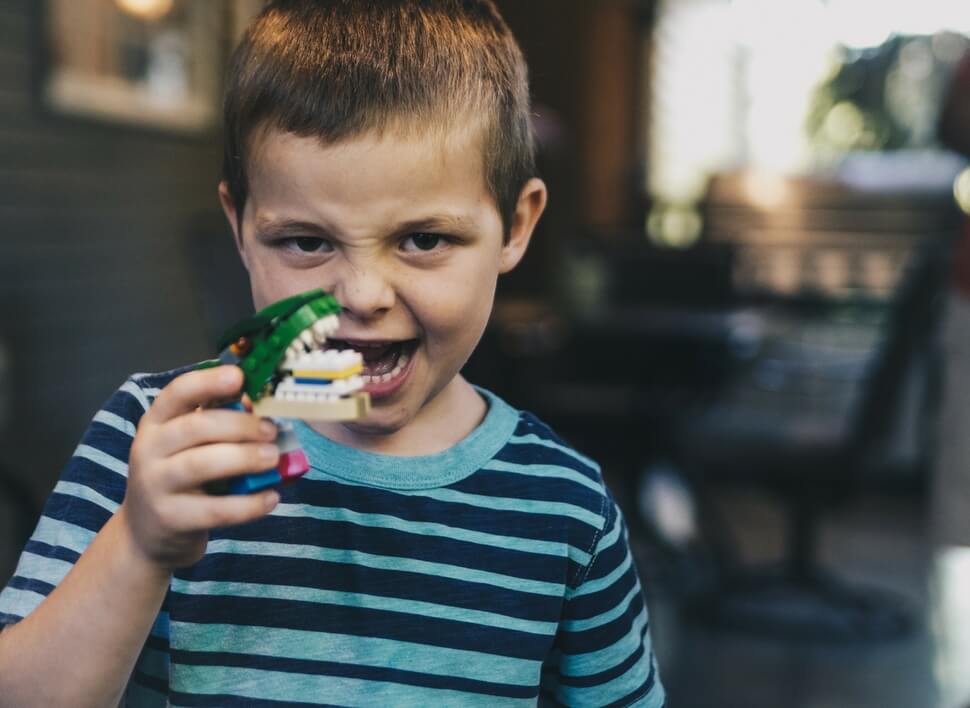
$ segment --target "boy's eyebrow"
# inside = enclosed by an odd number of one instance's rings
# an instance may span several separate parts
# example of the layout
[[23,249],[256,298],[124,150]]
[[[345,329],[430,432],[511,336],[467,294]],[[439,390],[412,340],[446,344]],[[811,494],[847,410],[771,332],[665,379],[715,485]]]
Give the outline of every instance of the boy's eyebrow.
[[399,233],[411,233],[429,230],[463,230],[471,225],[471,221],[464,217],[448,214],[437,214],[403,222],[395,227],[395,231]]
[[[290,235],[332,237],[333,232],[325,226],[311,222],[289,219],[279,219],[257,216],[255,220],[255,230],[257,234],[266,233],[283,236]],[[419,232],[427,230],[464,230],[472,224],[471,220],[465,217],[449,214],[436,214],[406,221],[394,226],[393,234],[399,234]]]
[[255,220],[255,233],[271,233],[275,235],[283,235],[292,234],[297,235],[330,236],[329,230],[317,223],[288,219],[277,219],[257,216]]

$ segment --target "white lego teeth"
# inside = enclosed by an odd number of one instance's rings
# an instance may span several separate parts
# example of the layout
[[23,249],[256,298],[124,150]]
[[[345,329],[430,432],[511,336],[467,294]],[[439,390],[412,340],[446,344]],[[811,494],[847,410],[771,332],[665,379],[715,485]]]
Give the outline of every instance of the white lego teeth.
[[315,335],[325,337],[332,335],[337,330],[339,323],[338,316],[332,315],[316,321],[310,327]]
[[327,339],[339,328],[339,319],[337,315],[330,315],[314,322],[307,328],[300,332],[298,336],[288,347],[280,368],[284,370],[321,368],[344,369],[363,364],[359,353],[348,350],[346,353],[333,350],[325,350]]
[[329,336],[335,332],[339,325],[339,319],[335,314],[316,321],[307,328],[300,332],[297,339],[292,342],[288,348],[286,357],[288,360],[297,358],[307,351],[311,352],[321,349],[325,344]]

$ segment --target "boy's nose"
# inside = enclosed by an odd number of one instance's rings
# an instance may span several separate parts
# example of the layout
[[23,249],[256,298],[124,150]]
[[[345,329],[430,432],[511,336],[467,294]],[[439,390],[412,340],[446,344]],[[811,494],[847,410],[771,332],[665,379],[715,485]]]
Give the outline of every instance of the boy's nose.
[[340,275],[331,289],[332,293],[343,307],[346,314],[358,320],[368,320],[380,315],[393,307],[395,300],[394,291],[387,279],[381,274],[377,268],[348,266]]

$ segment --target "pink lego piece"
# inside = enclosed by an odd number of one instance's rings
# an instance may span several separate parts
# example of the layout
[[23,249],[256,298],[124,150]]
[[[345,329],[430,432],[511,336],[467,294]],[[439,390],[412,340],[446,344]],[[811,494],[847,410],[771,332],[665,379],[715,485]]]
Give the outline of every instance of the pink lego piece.
[[283,452],[280,456],[277,470],[284,481],[294,479],[299,477],[306,473],[310,468],[308,460],[305,453],[301,448],[293,451]]

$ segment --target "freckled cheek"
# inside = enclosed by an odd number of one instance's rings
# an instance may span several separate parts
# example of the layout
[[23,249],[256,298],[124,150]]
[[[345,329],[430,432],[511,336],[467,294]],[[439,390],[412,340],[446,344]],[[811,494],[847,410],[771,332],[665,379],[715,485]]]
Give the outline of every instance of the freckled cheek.
[[265,269],[252,269],[250,280],[254,300],[258,308],[262,308],[286,296],[280,293],[282,284],[279,278],[274,276],[272,271]]
[[319,277],[315,277],[311,271],[297,272],[283,268],[273,262],[270,255],[266,255],[251,266],[250,278],[254,299],[260,308],[285,298],[320,286]]
[[251,263],[249,271],[250,286],[255,306],[259,309],[265,306],[267,300],[270,296],[270,290],[268,278],[264,268],[256,264]]
[[476,288],[470,287],[468,280],[461,283],[446,287],[436,287],[421,300],[423,306],[413,310],[427,339],[426,343],[430,350],[435,352],[454,349],[454,355],[467,356],[470,352],[464,351],[476,344],[486,324],[491,310],[494,288],[482,287]]

